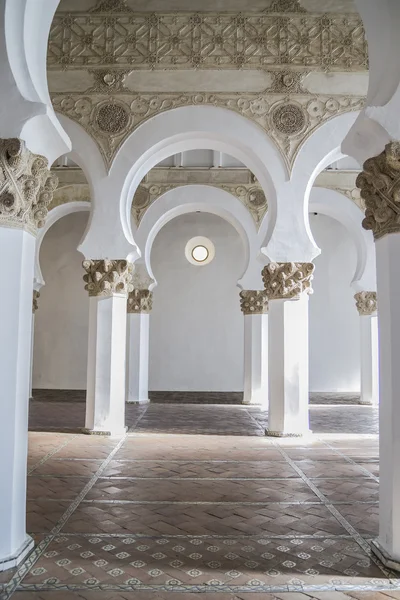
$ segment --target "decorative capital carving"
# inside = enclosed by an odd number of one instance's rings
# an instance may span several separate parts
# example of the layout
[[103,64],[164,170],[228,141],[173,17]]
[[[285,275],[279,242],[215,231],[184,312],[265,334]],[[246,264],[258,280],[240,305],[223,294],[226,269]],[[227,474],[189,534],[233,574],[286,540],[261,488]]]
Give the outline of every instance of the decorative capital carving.
[[372,230],[376,240],[390,233],[400,232],[400,142],[390,142],[382,153],[365,161],[362,172],[357,176],[356,185],[361,189],[361,196],[365,203],[365,217],[362,224],[365,229]]
[[377,296],[376,292],[363,291],[355,294],[354,297],[356,301],[356,306],[358,310],[360,316],[368,316],[372,315],[377,312]]
[[146,289],[135,289],[128,294],[127,313],[147,313],[151,312],[153,304],[153,293]]
[[263,314],[268,313],[268,299],[266,295],[265,291],[251,290],[242,290],[240,293],[240,304],[242,312],[246,315]]
[[38,229],[44,225],[47,214],[47,207],[51,203],[54,191],[58,184],[57,177],[49,171],[47,158],[33,153],[26,148],[25,142],[17,138],[0,139],[0,226],[24,229],[35,235]]
[[88,291],[89,296],[102,296],[127,295],[133,290],[132,279],[133,265],[124,259],[112,260],[104,259],[106,260],[85,260],[82,264],[87,273],[83,277],[86,284],[84,289]]
[[281,299],[299,299],[302,293],[312,294],[311,282],[313,278],[314,266],[312,263],[296,263],[292,262],[280,263],[271,262],[262,269],[262,276],[268,300]]
[[32,307],[32,312],[35,313],[38,308],[38,300],[40,296],[40,292],[36,290],[33,290]]

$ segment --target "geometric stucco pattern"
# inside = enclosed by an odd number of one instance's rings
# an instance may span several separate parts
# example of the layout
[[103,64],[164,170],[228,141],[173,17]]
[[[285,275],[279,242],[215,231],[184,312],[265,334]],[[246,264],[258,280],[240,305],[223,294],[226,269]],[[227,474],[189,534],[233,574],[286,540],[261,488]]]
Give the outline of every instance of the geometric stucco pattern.
[[356,306],[360,316],[370,316],[376,314],[377,310],[377,293],[373,291],[362,291],[357,293],[356,293],[354,297],[356,301]]
[[362,22],[358,15],[288,13],[282,10],[282,3],[276,3],[276,12],[258,13],[196,13],[190,12],[172,13],[141,13],[128,10],[122,13],[115,10],[111,12],[111,6],[104,4],[104,12],[56,13],[50,33],[48,55],[48,68],[85,68],[109,66],[132,70],[197,69],[263,69],[275,66],[303,67],[322,70],[367,70],[367,49]]
[[364,102],[363,97],[347,95],[315,95],[307,93],[297,94],[247,92],[243,93],[169,93],[165,92],[151,93],[133,93],[128,91],[110,95],[103,93],[83,94],[79,92],[61,93],[52,93],[52,99],[55,110],[78,122],[94,137],[98,144],[106,165],[109,167],[119,148],[132,131],[148,119],[160,113],[179,107],[193,105],[211,105],[231,110],[257,123],[275,142],[290,170],[302,144],[322,123],[342,113],[362,109]]
[[313,278],[314,266],[312,263],[299,263],[289,262],[281,263],[271,262],[264,267],[262,271],[262,275],[265,291],[269,301],[279,299],[294,300],[299,299],[303,293],[311,294],[312,290],[311,283]]
[[243,313],[245,315],[265,314],[268,313],[268,299],[265,291],[257,290],[242,290],[240,293],[240,306]]
[[90,297],[97,296],[101,296],[110,297],[114,295],[123,295],[127,296],[133,290],[132,279],[133,265],[124,259],[112,260],[87,260],[83,261],[82,265],[86,272],[83,277],[85,284],[85,290],[88,291]]

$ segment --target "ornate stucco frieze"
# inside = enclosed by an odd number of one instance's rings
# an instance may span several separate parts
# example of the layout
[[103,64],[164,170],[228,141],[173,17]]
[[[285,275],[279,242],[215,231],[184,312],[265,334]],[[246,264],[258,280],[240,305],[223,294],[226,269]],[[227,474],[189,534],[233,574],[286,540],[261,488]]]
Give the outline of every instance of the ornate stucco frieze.
[[372,230],[375,240],[388,234],[400,232],[400,141],[387,144],[384,151],[380,154],[365,161],[362,172],[357,176],[356,185],[361,189],[361,196],[365,203],[366,208],[363,223],[363,227],[368,230]]
[[312,263],[297,263],[293,262],[277,263],[271,262],[263,268],[262,274],[266,295],[269,301],[276,299],[299,299],[302,293],[312,294],[312,290],[311,283],[313,278],[314,266]]
[[240,293],[240,306],[242,311],[244,315],[248,315],[263,314],[268,313],[268,299],[266,295],[265,291],[253,290],[242,290]]
[[44,225],[48,210],[48,206],[52,200],[58,182],[56,176],[49,171],[47,158],[33,153],[27,149],[24,141],[16,138],[8,139],[0,139],[0,226],[24,229],[35,235],[38,229]]
[[111,4],[109,0],[100,4],[95,12],[56,13],[50,32],[48,55],[48,65],[49,69],[69,68],[117,67],[130,70],[201,69],[262,69],[287,66],[324,70],[367,70],[367,47],[361,19],[357,14],[315,14],[300,12],[299,3],[281,1],[273,3],[268,12],[256,13],[252,12],[242,13],[217,12],[197,13],[186,12],[174,13],[139,13],[123,8],[123,3],[119,1],[120,8],[110,12]]
[[104,259],[106,260],[85,260],[82,264],[87,273],[83,277],[85,284],[85,290],[87,290],[90,296],[100,296],[127,295],[133,290],[132,277],[133,265],[124,259],[112,260]]
[[363,291],[355,294],[354,297],[356,301],[356,306],[360,316],[371,316],[377,312],[377,293],[369,291]]
[[145,121],[158,114],[174,108],[191,105],[210,105],[229,109],[255,122],[265,130],[270,138],[274,141],[290,169],[301,146],[306,140],[322,123],[339,114],[350,111],[361,110],[364,104],[364,98],[360,96],[342,95],[324,95],[269,93],[248,92],[244,93],[165,93],[167,92],[137,94],[130,92],[109,95],[97,93],[85,94],[74,92],[69,94],[61,93],[52,93],[52,99],[55,110],[62,113],[81,124],[95,139],[108,167],[128,135]]
[[38,301],[40,296],[40,292],[36,290],[33,290],[32,303],[32,312],[34,313],[37,311],[38,307]]
[[153,292],[146,289],[135,289],[128,294],[127,309],[127,313],[150,313],[152,309],[153,303]]

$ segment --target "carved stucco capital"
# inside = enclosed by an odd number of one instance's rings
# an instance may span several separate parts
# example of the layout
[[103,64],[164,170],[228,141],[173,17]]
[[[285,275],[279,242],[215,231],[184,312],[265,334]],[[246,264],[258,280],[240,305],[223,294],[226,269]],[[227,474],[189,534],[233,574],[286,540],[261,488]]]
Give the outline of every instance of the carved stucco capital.
[[240,305],[242,312],[246,315],[263,314],[268,313],[268,299],[266,295],[265,291],[253,290],[242,290],[240,293]]
[[49,171],[47,158],[33,153],[26,148],[25,142],[17,138],[0,139],[0,226],[24,229],[35,235],[38,229],[44,225],[47,214],[47,207],[51,203],[54,191],[58,184],[57,177]]
[[355,294],[354,297],[356,301],[356,306],[360,316],[371,316],[377,312],[377,296],[376,292],[366,291],[362,291]]
[[100,296],[127,295],[133,290],[132,277],[133,265],[124,259],[112,260],[86,260],[82,263],[86,273],[83,277],[86,284],[84,289],[88,291],[89,296]]
[[365,161],[362,172],[357,176],[356,185],[361,191],[361,196],[366,205],[365,216],[362,224],[365,229],[372,230],[375,240],[388,234],[400,232],[400,141],[387,144],[384,151],[380,154]]
[[312,294],[311,282],[313,278],[314,266],[312,263],[296,263],[292,262],[278,263],[271,262],[262,269],[262,276],[268,300],[281,299],[290,299],[294,300],[299,299],[302,293]]
[[153,303],[153,293],[146,289],[135,289],[128,294],[127,313],[150,313],[152,309]]
[[33,290],[32,305],[32,312],[35,313],[38,308],[38,300],[40,296],[40,292],[36,290]]

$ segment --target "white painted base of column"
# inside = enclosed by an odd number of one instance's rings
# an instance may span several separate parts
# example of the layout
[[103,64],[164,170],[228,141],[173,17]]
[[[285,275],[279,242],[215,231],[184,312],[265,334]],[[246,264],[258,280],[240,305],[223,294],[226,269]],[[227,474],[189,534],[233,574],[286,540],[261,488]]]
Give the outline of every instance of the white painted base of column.
[[125,434],[125,391],[126,339],[126,310],[127,300],[125,295],[115,295],[111,297],[90,297],[89,321],[88,365],[85,428],[83,432],[98,435],[104,435],[121,436]]
[[376,539],[371,541],[371,547],[372,551],[378,558],[387,568],[392,569],[396,571],[400,571],[400,556],[398,557],[398,561],[389,556],[385,549],[383,548],[378,539]]
[[263,409],[267,409],[268,405],[268,314],[256,314],[252,315],[246,314],[244,317],[244,385],[243,404],[248,405],[254,404],[258,405],[262,405]]
[[4,558],[0,560],[0,572],[16,567],[24,560],[33,549],[35,544],[33,538],[27,534],[26,539],[22,546],[11,556]]
[[361,394],[360,403],[367,405],[377,405],[379,402],[379,370],[378,347],[378,319],[377,315],[360,315],[360,345],[361,367]]
[[127,384],[127,403],[144,404],[149,403],[148,390],[149,354],[149,335],[150,313],[128,313],[127,318],[128,325],[127,329],[128,333],[127,345],[128,349]]
[[269,305],[269,401],[268,424],[266,435],[277,437],[297,437],[310,435],[308,398],[309,394],[308,375],[308,295],[304,294],[299,300],[270,300]]

